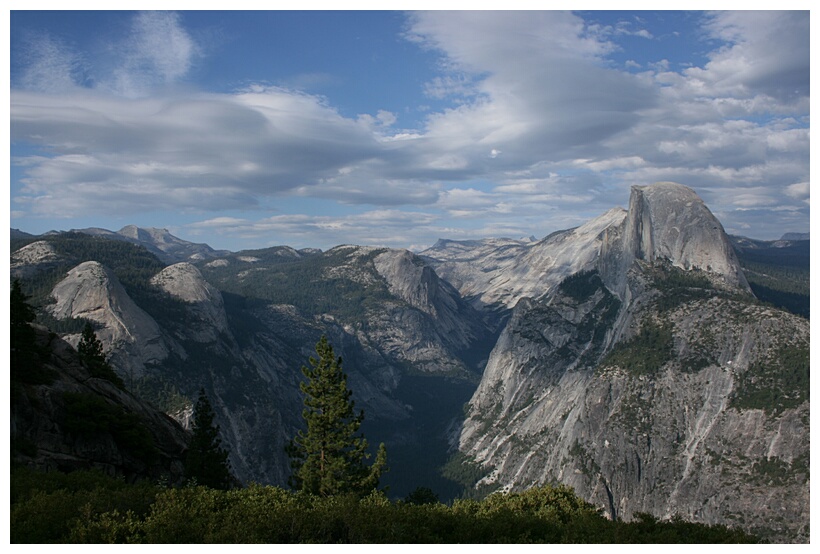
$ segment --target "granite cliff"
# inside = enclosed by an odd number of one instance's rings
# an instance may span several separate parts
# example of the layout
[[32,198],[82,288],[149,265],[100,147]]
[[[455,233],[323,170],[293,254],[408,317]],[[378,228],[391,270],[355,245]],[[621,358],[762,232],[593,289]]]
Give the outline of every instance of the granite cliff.
[[484,472],[475,485],[478,490],[519,490],[539,483],[564,482],[615,518],[630,518],[638,511],[665,517],[679,515],[698,522],[735,524],[764,533],[776,540],[804,540],[808,538],[809,465],[808,320],[756,303],[718,222],[691,190],[676,184],[633,188],[630,209],[621,224],[603,230],[600,254],[591,270],[573,274],[540,298],[519,301],[490,358],[458,438],[458,450]]

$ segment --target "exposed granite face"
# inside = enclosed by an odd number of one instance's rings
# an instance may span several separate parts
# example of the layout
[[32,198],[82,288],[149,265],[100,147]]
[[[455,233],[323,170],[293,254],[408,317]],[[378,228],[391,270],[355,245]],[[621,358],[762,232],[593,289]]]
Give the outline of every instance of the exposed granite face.
[[[809,322],[785,312],[724,298],[701,299],[683,304],[657,320],[670,327],[674,339],[669,359],[647,374],[605,363],[578,365],[585,354],[597,355],[615,327],[603,325],[584,337],[577,332],[591,313],[598,324],[604,323],[595,310],[603,291],[599,290],[588,301],[579,303],[556,294],[544,302],[522,301],[494,350],[481,383],[474,396],[459,441],[459,449],[484,467],[488,475],[480,484],[519,490],[540,483],[563,482],[614,517],[629,519],[638,511],[667,518],[677,513],[690,520],[780,530],[770,540],[802,541],[808,539],[809,503],[809,400],[780,411],[741,407],[735,400],[744,394],[744,384],[756,378],[756,366],[769,362],[783,348],[808,351]],[[651,326],[657,316],[649,290],[645,295],[635,295],[629,326]]]
[[[433,372],[439,371],[460,373],[466,370],[458,356],[460,352],[466,351],[477,341],[489,335],[489,330],[481,322],[481,315],[470,305],[462,300],[458,292],[448,283],[440,278],[430,266],[415,254],[405,250],[388,250],[374,257],[374,268],[387,283],[391,294],[407,304],[391,311],[392,322],[383,319],[379,328],[396,335],[396,356],[405,356]],[[375,333],[384,334],[374,328]]]
[[[808,539],[808,393],[786,384],[778,391],[788,404],[773,410],[742,402],[761,381],[760,367],[771,367],[785,351],[808,352],[808,321],[755,303],[721,225],[691,189],[672,183],[633,188],[628,211],[617,207],[582,226],[537,240],[442,241],[419,257],[407,251],[345,245],[324,253],[278,248],[169,267],[150,281],[168,305],[167,314],[149,307],[153,318],[130,298],[111,272],[94,261],[77,265],[54,289],[54,317],[86,317],[102,324],[98,334],[116,369],[128,381],[129,372],[157,377],[193,398],[201,385],[209,395],[237,476],[243,481],[285,484],[289,471],[284,446],[301,425],[300,367],[305,364],[324,333],[342,358],[357,405],[392,440],[410,451],[419,435],[450,429],[454,446],[487,471],[478,487],[520,489],[537,483],[564,482],[614,517],[630,518],[638,510],[665,517],[677,514],[698,521],[776,529],[770,540]],[[294,306],[219,292],[202,274],[246,284],[281,263],[296,263],[311,257],[309,279],[334,281],[366,302],[352,315],[308,312]],[[413,405],[420,396],[400,396],[403,385],[424,375],[431,390],[458,376],[462,385],[475,376],[493,347],[462,426],[460,405],[442,421],[418,430],[424,404]],[[12,255],[12,275],[46,271],[56,261],[49,245],[35,243]],[[118,237],[155,245],[175,243],[157,230],[124,229]],[[175,414],[182,422],[190,418],[190,407]],[[620,349],[633,353],[611,358]]]
[[[100,325],[96,332],[113,367],[129,385],[152,379],[193,399],[201,386],[209,396],[236,474],[241,481],[286,484],[290,468],[284,447],[302,425],[301,365],[305,365],[322,333],[328,336],[337,353],[344,358],[349,383],[357,403],[386,432],[410,418],[414,407],[395,393],[405,374],[441,375],[462,380],[476,380],[479,369],[460,355],[490,333],[478,313],[418,257],[408,251],[349,246],[334,249],[334,262],[323,269],[323,277],[387,290],[378,303],[370,302],[361,319],[353,321],[327,314],[303,313],[293,306],[248,302],[247,306],[228,308],[219,290],[205,280],[199,268],[185,262],[170,265],[150,279],[155,303],[150,316],[128,294],[112,271],[97,262],[84,262],[71,269],[52,291],[55,302],[47,307],[56,318],[87,318]],[[245,255],[227,263],[265,272],[266,263],[280,263],[283,256],[297,260],[304,255],[284,247],[273,262]],[[41,248],[37,251],[44,257],[28,256],[21,268],[46,261],[53,251]],[[190,415],[190,408],[174,411],[183,425]],[[237,279],[250,278],[245,269],[238,268]],[[79,335],[67,335],[66,340],[77,344]]]
[[[520,301],[492,353],[481,382],[472,399],[458,443],[459,450],[484,468],[488,475],[476,486],[509,490],[558,481],[572,486],[580,495],[602,507],[611,517],[628,518],[640,511],[667,518],[677,514],[694,521],[737,525],[756,531],[764,529],[771,541],[808,541],[809,501],[809,404],[807,384],[761,376],[770,369],[786,376],[798,371],[792,364],[808,363],[809,323],[798,316],[754,303],[722,228],[690,189],[676,184],[634,187],[629,212],[621,225],[606,229],[597,271],[586,275],[584,287],[557,286],[541,299]],[[762,400],[760,387],[785,400],[782,408],[773,407],[779,400]],[[805,360],[796,362],[785,352],[804,354]]]
[[39,272],[47,269],[61,260],[61,256],[57,253],[49,242],[45,241],[36,241],[25,246],[12,253],[11,260],[11,272],[12,278],[19,278],[24,279],[32,276]]
[[[125,378],[138,377],[145,374],[147,366],[155,366],[167,358],[173,347],[165,338],[155,320],[134,303],[116,277],[109,269],[97,262],[89,261],[80,264],[69,271],[65,278],[54,287],[52,293],[55,303],[47,307],[55,318],[86,318],[101,325],[96,332],[112,362]],[[80,335],[66,337],[69,342],[76,345]]]
[[704,271],[715,281],[729,287],[750,290],[733,248],[721,224],[692,189],[676,183],[658,183],[648,186],[632,186],[628,213],[620,226],[607,228],[602,245],[598,266],[608,287],[620,296],[626,293],[625,275],[636,259],[651,262],[657,259],[669,260],[675,267],[687,270],[696,269]]
[[554,233],[539,241],[526,241],[502,239],[489,239],[482,241],[440,241],[433,247],[421,253],[435,269],[440,276],[454,285],[465,298],[470,298],[476,307],[512,309],[521,298],[542,296],[568,275],[595,267],[603,239],[603,231],[621,224],[627,213],[621,208],[614,208],[577,228]]
[[187,320],[188,330],[186,334],[198,342],[204,342],[215,341],[220,333],[228,333],[228,323],[221,294],[216,288],[206,282],[199,270],[194,266],[184,261],[167,267],[151,279],[151,283],[175,298],[184,302],[191,317]]

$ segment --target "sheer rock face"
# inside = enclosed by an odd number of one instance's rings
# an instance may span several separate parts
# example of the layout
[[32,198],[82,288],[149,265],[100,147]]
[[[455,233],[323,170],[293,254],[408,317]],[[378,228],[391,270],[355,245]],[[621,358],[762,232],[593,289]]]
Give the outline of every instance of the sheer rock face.
[[188,327],[186,335],[198,342],[203,343],[216,340],[219,334],[228,332],[228,323],[221,294],[217,289],[205,281],[198,269],[189,263],[182,262],[167,267],[151,279],[151,283],[175,298],[185,303],[192,317],[187,321]]
[[[143,376],[146,366],[157,365],[168,356],[170,350],[163,338],[159,327],[152,317],[134,303],[113,273],[99,262],[89,261],[80,264],[69,271],[65,278],[54,287],[52,295],[56,302],[48,308],[55,318],[86,318],[101,325],[96,334],[111,357],[111,362],[125,378]],[[74,344],[79,341],[79,336],[70,336],[66,339]]]
[[[545,302],[521,301],[493,352],[481,383],[473,397],[459,441],[459,449],[484,467],[487,476],[477,485],[517,490],[540,484],[562,481],[613,517],[629,520],[636,512],[647,512],[663,518],[678,514],[691,521],[740,525],[748,529],[776,529],[775,542],[808,540],[809,502],[809,399],[775,413],[761,408],[744,408],[735,403],[761,366],[776,358],[781,348],[808,350],[809,322],[785,312],[726,298],[704,299],[682,305],[663,317],[674,337],[670,359],[646,375],[619,366],[577,363],[588,351],[598,355],[614,328],[605,326],[585,337],[579,330],[603,293],[600,289],[588,300],[580,303],[556,293]],[[634,295],[631,323],[638,327],[655,319],[651,290]],[[600,344],[589,338],[597,334],[602,338]]]
[[634,186],[631,193],[628,213],[621,226],[607,230],[602,246],[599,266],[606,284],[618,294],[624,294],[626,285],[625,275],[635,260],[651,262],[657,259],[665,259],[681,269],[698,269],[704,271],[717,281],[729,287],[750,290],[730,242],[721,224],[692,189],[675,183],[657,183],[649,186]]
[[[480,315],[470,306],[463,301],[456,290],[448,283],[440,278],[433,269],[413,253],[405,250],[389,250],[375,257],[374,262],[375,269],[387,282],[391,294],[407,303],[411,307],[426,315],[429,320],[428,327],[437,335],[438,341],[450,347],[453,351],[458,352],[468,349],[476,340],[487,334],[487,329],[480,324]],[[427,340],[428,345],[434,342]]]

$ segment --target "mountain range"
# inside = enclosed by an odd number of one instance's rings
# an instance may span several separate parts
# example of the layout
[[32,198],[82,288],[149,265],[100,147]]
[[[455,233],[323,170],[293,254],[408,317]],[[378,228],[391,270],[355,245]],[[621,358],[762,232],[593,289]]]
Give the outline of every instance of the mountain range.
[[[42,321],[76,346],[81,323],[92,321],[112,364],[130,390],[185,423],[200,386],[209,394],[239,481],[285,484],[289,472],[284,446],[301,426],[300,369],[323,334],[341,357],[357,406],[367,414],[362,429],[372,444],[387,443],[390,469],[384,481],[399,497],[419,486],[432,487],[443,498],[525,488],[544,483],[566,483],[613,518],[631,519],[637,512],[740,526],[776,540],[809,540],[809,406],[808,239],[788,236],[767,242],[730,236],[693,190],[673,182],[633,188],[627,209],[614,208],[581,226],[537,239],[442,240],[423,252],[349,245],[323,251],[282,246],[234,253],[184,241],[163,230],[126,227],[117,232],[89,229],[32,236],[12,229],[11,273],[36,303]],[[27,459],[32,463],[49,455],[43,449]]]

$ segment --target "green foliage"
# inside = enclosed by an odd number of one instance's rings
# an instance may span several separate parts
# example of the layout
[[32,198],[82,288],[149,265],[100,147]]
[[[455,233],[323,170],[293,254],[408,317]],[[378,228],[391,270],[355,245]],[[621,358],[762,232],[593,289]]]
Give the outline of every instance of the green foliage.
[[[754,294],[761,302],[768,303],[808,319],[810,315],[810,298],[809,294],[802,294],[781,290],[779,284],[775,284],[776,288],[767,286],[761,283],[761,280],[754,277],[749,277],[747,273],[750,286]],[[762,281],[769,282],[767,279]]]
[[128,452],[135,457],[149,463],[156,459],[157,451],[150,433],[143,424],[139,416],[133,413],[127,412],[121,407],[107,402],[100,396],[88,393],[74,393],[66,392],[63,396],[66,412],[64,422],[66,432],[82,435],[91,436],[108,433],[120,448]]
[[405,497],[404,502],[417,505],[432,504],[439,503],[438,495],[431,489],[427,487],[418,487]]
[[774,244],[762,241],[754,241],[748,246],[735,245],[735,250],[745,275],[755,295],[759,300],[808,318],[810,313],[810,257],[809,240]]
[[478,481],[487,475],[487,471],[478,464],[461,452],[457,451],[449,458],[441,470],[443,476],[462,485],[465,490],[472,490]]
[[777,414],[786,409],[794,408],[809,400],[810,392],[810,355],[808,343],[796,345],[783,345],[757,361],[738,377],[738,383],[730,400],[730,406],[739,409],[762,409],[771,414]]
[[50,270],[41,272],[31,278],[28,284],[36,306],[46,304],[55,284],[64,277],[66,272],[80,263],[87,261],[96,261],[111,269],[130,295],[142,306],[138,299],[152,292],[153,288],[149,280],[166,266],[161,261],[143,247],[126,242],[74,232],[43,236],[38,239],[47,241],[61,258],[60,262],[55,262]]
[[82,333],[77,349],[81,361],[90,371],[92,377],[104,379],[110,381],[122,390],[125,390],[125,385],[123,381],[116,373],[107,360],[103,352],[102,344],[97,338],[91,323],[87,322],[84,327]]
[[190,487],[160,491],[149,514],[97,513],[73,526],[71,539],[86,538],[98,542],[183,543],[317,543],[321,544],[352,543],[624,543],[693,542],[721,543],[758,542],[755,538],[742,532],[723,527],[688,523],[679,519],[660,521],[650,516],[640,516],[630,523],[609,521],[566,487],[537,487],[525,492],[491,496],[483,501],[460,500],[449,506],[438,503],[416,504],[405,502],[390,503],[382,493],[373,493],[362,498],[352,495],[321,497],[264,486],[252,485],[245,489],[222,491],[201,487]]
[[686,270],[673,266],[668,261],[662,260],[653,264],[649,270],[654,287],[662,293],[656,300],[656,306],[660,312],[669,311],[683,304],[694,300],[710,298],[720,293],[712,284],[704,272],[694,269]]
[[[303,258],[278,259],[273,262],[267,257],[253,264],[241,265],[241,278],[237,278],[237,263],[222,267],[204,266],[200,268],[206,278],[224,291],[251,299],[260,299],[276,304],[294,305],[306,313],[315,314],[329,313],[347,321],[361,321],[369,309],[380,307],[385,301],[395,301],[383,279],[379,277],[373,266],[373,259],[384,250],[375,250],[352,260],[351,250],[344,248],[338,248],[328,252]],[[353,263],[357,273],[369,274],[373,279],[355,280],[338,268]]]
[[110,477],[98,471],[79,471],[66,474],[55,471],[44,473],[21,467],[12,467],[10,485],[11,508],[10,515],[10,538],[12,543],[108,542],[84,535],[72,540],[72,533],[78,527],[105,514],[110,518],[115,513],[131,513],[135,518],[147,516],[160,488],[150,483],[127,484],[123,480]]
[[587,271],[582,271],[567,277],[559,284],[559,290],[564,294],[577,301],[581,302],[589,298],[598,290],[604,286],[596,269]]
[[752,474],[756,480],[767,486],[782,486],[788,483],[794,476],[794,472],[791,465],[787,462],[777,457],[773,456],[769,458],[762,458],[752,464]]
[[351,391],[347,388],[346,377],[341,368],[342,359],[335,357],[332,347],[323,335],[316,347],[318,358],[309,358],[310,368],[303,366],[301,371],[307,380],[299,385],[304,396],[306,431],[300,431],[287,448],[293,470],[290,483],[295,489],[324,496],[347,494],[364,495],[377,488],[380,476],[386,465],[386,453],[383,443],[379,448],[376,459],[370,468],[363,463],[371,455],[367,452],[368,444],[364,436],[356,434],[364,418],[364,413],[355,414]]
[[129,384],[129,389],[134,395],[151,404],[159,410],[165,413],[172,414],[180,411],[192,404],[191,400],[182,394],[176,386],[161,375],[143,375]]
[[193,414],[192,438],[185,458],[185,473],[187,478],[203,486],[220,489],[228,489],[233,482],[227,450],[221,448],[221,440],[219,436],[219,426],[214,424],[215,415],[204,389],[200,389],[199,396]]
[[39,473],[23,468],[12,468],[10,534],[12,543],[89,543],[210,544],[263,543],[272,544],[313,543],[469,543],[741,543],[758,542],[756,538],[738,530],[685,522],[679,518],[665,521],[640,513],[633,522],[609,521],[565,486],[536,487],[520,493],[495,494],[482,501],[460,499],[449,506],[439,503],[390,502],[383,493],[373,492],[367,496],[343,495],[324,497],[259,485],[225,491],[199,486],[166,489],[147,483],[129,484],[93,471]]
[[61,319],[55,318],[48,310],[40,309],[37,314],[37,323],[62,336],[72,334],[81,334],[86,324],[88,323],[95,324],[90,320],[82,317],[74,318],[70,317]]
[[617,344],[602,362],[600,366],[617,366],[635,375],[646,375],[656,373],[667,362],[673,358],[673,336],[671,328],[667,325],[658,324],[648,320],[643,323],[639,333],[630,339]]

